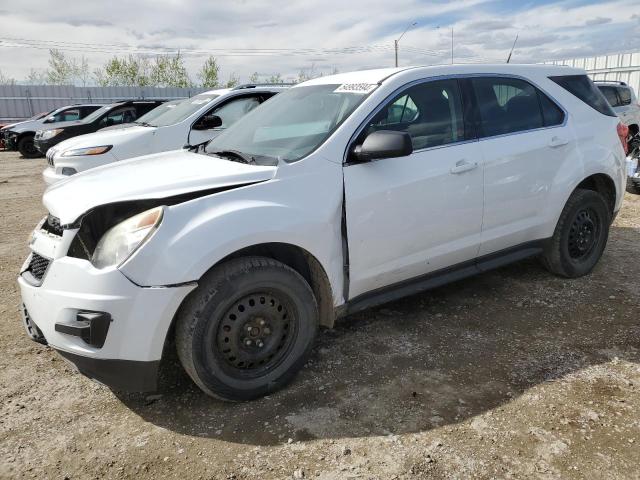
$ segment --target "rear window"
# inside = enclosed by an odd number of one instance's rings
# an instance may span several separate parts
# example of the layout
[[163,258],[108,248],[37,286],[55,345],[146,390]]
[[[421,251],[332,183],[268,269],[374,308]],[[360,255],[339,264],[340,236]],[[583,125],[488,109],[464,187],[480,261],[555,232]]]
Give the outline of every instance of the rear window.
[[623,105],[627,105],[631,104],[631,92],[629,88],[624,87],[619,89],[619,96],[621,100],[621,104]]
[[618,96],[616,92],[616,88],[611,86],[598,86],[598,88],[602,93],[608,102],[612,107],[617,107],[621,105]]
[[607,101],[602,94],[589,78],[585,75],[569,75],[565,76],[554,76],[549,78],[569,92],[597,111],[607,116],[616,117],[616,115]]

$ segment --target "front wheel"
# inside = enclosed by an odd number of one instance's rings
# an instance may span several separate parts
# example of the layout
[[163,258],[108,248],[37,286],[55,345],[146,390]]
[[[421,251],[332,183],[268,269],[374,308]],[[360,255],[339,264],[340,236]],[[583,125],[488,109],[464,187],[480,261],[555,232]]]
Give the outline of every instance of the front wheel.
[[179,358],[187,373],[205,393],[224,400],[238,401],[255,399],[281,388],[290,382],[306,361],[314,342],[319,323],[317,302],[309,285],[301,275],[283,263],[265,257],[244,257],[225,262],[207,274],[181,308],[177,318],[176,331],[176,343]]
[[561,214],[552,238],[545,249],[542,259],[545,266],[552,273],[569,278],[575,278],[588,274],[595,266],[601,257],[607,242],[611,218],[609,208],[604,198],[599,193],[589,190],[577,189],[569,198]]
[[27,136],[23,136],[18,143],[17,147],[21,155],[25,158],[31,159],[40,157],[41,153],[36,149],[34,142],[34,137],[31,135]]

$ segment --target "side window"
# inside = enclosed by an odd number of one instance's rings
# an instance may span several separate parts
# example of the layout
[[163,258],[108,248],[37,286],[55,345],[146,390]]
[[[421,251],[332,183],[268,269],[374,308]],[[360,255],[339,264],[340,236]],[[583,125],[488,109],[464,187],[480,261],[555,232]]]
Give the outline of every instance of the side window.
[[63,112],[61,112],[61,120],[64,121],[69,121],[78,120],[80,117],[80,113],[79,109],[70,109],[72,110],[67,110]]
[[564,121],[565,114],[547,95],[542,92],[538,90],[538,95],[543,116],[544,126],[552,126],[561,125]]
[[615,87],[609,86],[601,86],[598,87],[608,102],[612,107],[616,107],[620,106],[620,101],[617,94]]
[[362,139],[371,132],[381,130],[405,131],[411,136],[414,150],[434,147],[448,144],[464,140],[464,123],[463,119],[461,94],[456,80],[444,80],[422,83],[409,88],[393,99],[374,116],[363,133]]
[[108,113],[100,122],[101,126],[108,126],[125,123],[129,123],[135,120],[136,116],[135,113],[135,109],[131,108],[126,108],[124,109],[118,109]]
[[564,75],[560,76],[552,76],[548,78],[597,111],[602,114],[613,117],[617,116],[602,94],[590,79],[585,75]]
[[631,93],[630,89],[625,87],[622,87],[618,89],[619,97],[621,101],[621,105],[625,106],[631,104]]
[[231,100],[223,105],[214,109],[211,114],[219,116],[222,120],[221,128],[227,128],[260,104],[259,98],[255,97],[244,97]]
[[489,77],[485,78],[473,78],[471,81],[478,104],[480,116],[480,128],[482,136],[486,137],[517,132],[543,127],[545,123],[543,117],[537,89],[527,82],[518,79],[498,77]]

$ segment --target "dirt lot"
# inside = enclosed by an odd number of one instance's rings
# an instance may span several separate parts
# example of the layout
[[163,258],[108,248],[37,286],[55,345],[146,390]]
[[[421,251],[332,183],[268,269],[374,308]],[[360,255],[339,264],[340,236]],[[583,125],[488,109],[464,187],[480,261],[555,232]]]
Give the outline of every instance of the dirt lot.
[[226,404],[207,398],[178,371],[174,386],[155,396],[118,395],[74,372],[56,353],[27,339],[19,319],[16,276],[27,251],[27,235],[45,213],[40,200],[44,186],[39,175],[45,163],[20,159],[16,154],[0,153],[0,399],[0,478],[172,478],[233,479],[308,478],[332,479],[453,478],[640,478],[640,339],[639,300],[640,199],[627,195],[622,211],[615,223],[605,255],[592,276],[572,281],[552,277],[534,261],[525,262],[356,315],[341,321],[334,330],[323,332],[309,364],[290,388],[262,400],[243,404]]

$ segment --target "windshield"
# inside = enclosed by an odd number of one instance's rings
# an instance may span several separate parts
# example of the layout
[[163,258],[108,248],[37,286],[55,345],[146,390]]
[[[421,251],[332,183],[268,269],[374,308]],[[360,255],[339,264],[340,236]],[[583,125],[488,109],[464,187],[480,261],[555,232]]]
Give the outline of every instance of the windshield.
[[373,88],[351,90],[343,85],[325,84],[319,85],[296,87],[280,94],[245,116],[210,142],[205,149],[207,153],[231,151],[241,152],[249,157],[256,156],[276,157],[289,162],[299,160],[320,146],[366,97]]
[[150,124],[152,120],[158,117],[168,111],[174,108],[177,104],[182,103],[185,99],[180,99],[164,103],[155,108],[138,118],[134,123],[143,124]]
[[184,120],[219,96],[215,94],[200,94],[181,101],[172,108],[168,109],[153,119],[150,123],[154,126],[167,126],[176,124]]
[[115,106],[113,105],[106,105],[96,110],[81,120],[84,123],[91,123],[109,110]]

